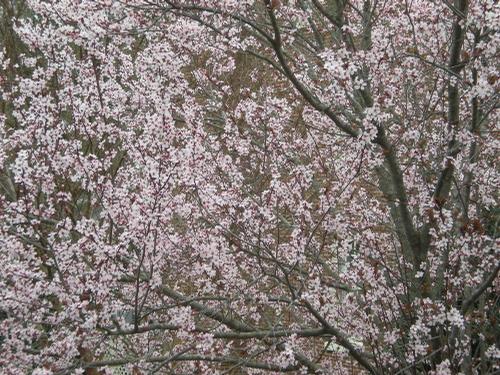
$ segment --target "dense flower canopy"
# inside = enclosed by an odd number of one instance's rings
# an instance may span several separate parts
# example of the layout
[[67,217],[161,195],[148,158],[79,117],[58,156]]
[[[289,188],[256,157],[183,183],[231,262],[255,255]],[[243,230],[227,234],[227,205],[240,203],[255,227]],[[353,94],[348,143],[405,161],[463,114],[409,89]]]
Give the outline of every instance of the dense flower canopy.
[[499,205],[498,74],[500,6],[495,0],[281,0],[91,0],[12,0],[2,2],[2,36],[0,96],[0,372],[7,374],[111,373],[119,366],[135,374],[219,374],[304,373],[347,374],[352,365],[371,374],[484,374],[495,371],[500,355]]

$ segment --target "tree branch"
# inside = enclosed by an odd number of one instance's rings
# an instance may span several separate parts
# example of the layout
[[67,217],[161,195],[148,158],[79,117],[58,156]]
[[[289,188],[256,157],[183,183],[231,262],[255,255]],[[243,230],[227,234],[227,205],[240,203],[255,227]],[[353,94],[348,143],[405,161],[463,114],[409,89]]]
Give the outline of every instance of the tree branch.
[[500,270],[500,262],[487,278],[480,284],[462,304],[461,312],[464,316],[468,311],[486,290],[486,289],[490,287],[497,276]]
[[141,357],[129,357],[118,359],[114,359],[90,362],[82,364],[83,369],[106,367],[112,367],[121,366],[133,363],[143,362],[150,363],[172,362],[189,361],[217,362],[223,364],[237,364],[244,367],[253,368],[267,371],[284,372],[289,372],[298,370],[300,366],[283,366],[261,362],[251,361],[242,361],[241,358],[227,357],[206,356],[193,354],[187,354],[185,355],[161,356],[145,358]]
[[317,110],[327,115],[335,124],[342,131],[353,137],[358,137],[359,132],[345,123],[331,110],[330,106],[324,104],[298,79],[289,66],[283,51],[282,47],[281,32],[275,16],[272,10],[268,9],[268,12],[274,32],[274,37],[271,43],[277,58],[286,76],[307,102],[313,106]]
[[338,344],[348,350],[350,355],[362,366],[372,374],[379,374],[375,368],[369,361],[365,354],[358,350],[348,339],[348,338],[337,329],[330,325],[326,320],[308,301],[304,301],[305,306],[311,313],[324,327],[327,332],[332,334],[335,337]]

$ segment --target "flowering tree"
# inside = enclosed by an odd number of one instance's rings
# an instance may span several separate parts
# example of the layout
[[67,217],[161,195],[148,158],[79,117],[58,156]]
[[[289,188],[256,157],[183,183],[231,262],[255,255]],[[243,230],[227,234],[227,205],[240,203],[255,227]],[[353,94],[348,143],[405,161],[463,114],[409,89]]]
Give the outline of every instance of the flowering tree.
[[346,358],[370,374],[484,374],[495,371],[500,354],[498,319],[499,292],[498,117],[499,4],[492,0],[272,0],[93,0],[6,0],[2,2],[2,44],[0,184],[0,367],[5,374],[103,373],[121,365],[134,373],[346,373]]

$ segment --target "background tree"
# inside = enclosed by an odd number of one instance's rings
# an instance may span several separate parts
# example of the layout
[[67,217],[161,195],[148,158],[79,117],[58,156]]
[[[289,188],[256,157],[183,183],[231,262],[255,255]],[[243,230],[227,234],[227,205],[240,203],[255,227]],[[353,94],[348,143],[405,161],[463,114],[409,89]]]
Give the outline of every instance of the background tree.
[[317,0],[291,1],[88,1],[2,1],[4,39],[2,93],[2,194],[0,198],[1,247],[0,308],[3,312],[0,367],[7,373],[93,373],[122,365],[137,373],[346,373],[344,357],[371,374],[483,374],[494,371],[499,356],[498,311],[499,269],[498,236],[498,46],[499,6],[493,1],[437,1]]

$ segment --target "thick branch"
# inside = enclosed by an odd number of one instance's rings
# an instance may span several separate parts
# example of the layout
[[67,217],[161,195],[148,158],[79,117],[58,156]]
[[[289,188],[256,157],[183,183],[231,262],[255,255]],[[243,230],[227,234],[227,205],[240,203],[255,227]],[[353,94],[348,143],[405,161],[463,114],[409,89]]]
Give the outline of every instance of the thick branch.
[[463,303],[461,309],[461,314],[466,314],[468,311],[486,290],[486,289],[490,287],[497,276],[500,270],[500,262],[496,267],[486,279],[479,285]]
[[[292,335],[296,335],[299,337],[316,337],[324,335],[328,333],[322,328],[309,328],[298,330],[257,330],[249,332],[213,332],[210,330],[200,328],[196,328],[194,331],[200,333],[211,333],[215,339],[258,339],[284,337],[288,337]],[[128,335],[139,334],[154,331],[177,330],[182,328],[180,326],[169,324],[152,324],[139,327],[136,329],[129,329],[111,330],[105,333],[111,335]]]
[[166,0],[166,3],[170,5],[174,9],[188,11],[204,12],[206,13],[226,16],[243,23],[249,26],[260,34],[266,39],[270,42],[272,42],[272,37],[264,30],[260,27],[254,22],[238,14],[234,14],[220,10],[212,8],[205,7],[192,5],[180,5],[176,4],[172,1]]
[[161,289],[164,294],[177,301],[185,304],[193,308],[193,309],[210,318],[216,320],[230,328],[236,331],[241,332],[251,332],[255,330],[253,327],[235,319],[229,317],[214,309],[205,306],[195,301],[189,299],[185,297],[179,293],[165,286],[164,285]]
[[[454,76],[458,75],[463,67],[460,63],[460,56],[465,36],[465,29],[463,29],[460,22],[461,18],[458,16],[453,24],[452,41],[448,65],[448,69],[452,72]],[[450,132],[458,126],[460,118],[460,98],[457,82],[450,82],[448,86],[448,125]],[[441,173],[434,193],[434,198],[438,204],[443,204],[446,200],[449,194],[451,187],[452,176],[454,172],[453,162],[449,161]],[[448,150],[447,157],[452,158],[458,153],[458,148],[454,136],[448,146]],[[456,0],[455,8],[462,14],[466,14],[468,0]]]
[[381,147],[385,157],[386,166],[389,172],[391,185],[393,190],[394,197],[397,201],[397,209],[398,217],[393,218],[395,221],[400,220],[402,224],[404,233],[411,249],[414,264],[417,265],[421,262],[422,255],[422,251],[419,237],[415,229],[410,211],[408,205],[408,200],[402,172],[394,149],[387,139],[384,128],[379,126],[375,142]]
[[197,355],[195,354],[187,355],[171,356],[162,356],[145,358],[143,357],[129,357],[118,359],[96,361],[83,364],[82,368],[93,368],[122,366],[128,364],[142,362],[152,363],[188,361],[193,361],[216,362],[223,364],[238,365],[244,367],[259,369],[268,371],[285,372],[297,371],[300,366],[282,366],[260,362],[244,360],[240,358],[230,357],[221,357]]
[[275,52],[277,58],[286,76],[307,102],[317,110],[326,114],[335,124],[342,131],[353,137],[358,137],[358,131],[346,124],[331,110],[330,106],[323,103],[298,79],[288,64],[282,48],[282,43],[280,29],[275,16],[272,10],[268,10],[268,12],[274,32],[274,38],[271,44]]
[[[218,321],[219,322],[236,331],[249,333],[255,331],[254,327],[235,319],[233,319],[214,309],[205,306],[195,301],[189,299],[169,288],[163,285],[161,291],[171,298],[177,301],[188,305],[205,316]],[[294,353],[295,359],[312,371],[318,370],[318,366],[303,355],[299,353]]]
[[372,374],[377,374],[377,371],[362,352],[357,349],[348,339],[348,338],[337,329],[329,324],[326,320],[308,301],[304,301],[304,304],[311,313],[324,327],[327,332],[333,335],[336,339],[339,345],[340,345],[349,351],[349,354],[362,366]]

